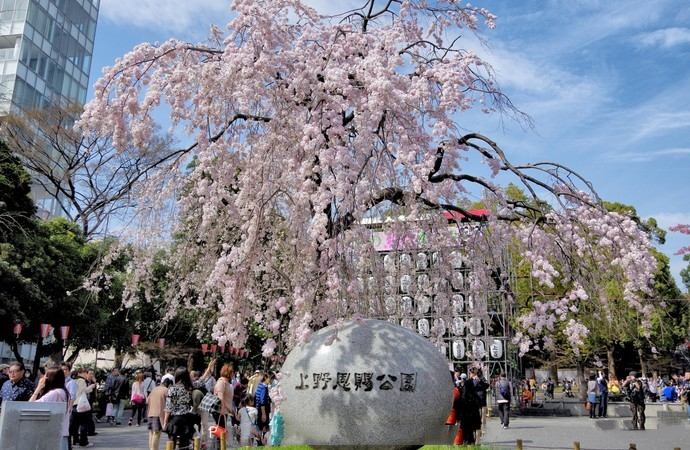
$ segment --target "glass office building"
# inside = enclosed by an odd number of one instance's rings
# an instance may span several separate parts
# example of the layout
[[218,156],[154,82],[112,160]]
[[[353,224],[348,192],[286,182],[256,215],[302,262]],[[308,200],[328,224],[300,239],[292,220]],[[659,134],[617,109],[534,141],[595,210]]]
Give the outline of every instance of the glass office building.
[[65,99],[83,104],[86,98],[100,0],[0,0],[0,114],[5,114],[14,108],[24,109],[41,108]]
[[[85,104],[91,63],[100,0],[0,0],[0,116],[27,110],[69,103]],[[34,184],[31,194],[43,216],[62,214],[58,198],[47,194],[38,184]]]

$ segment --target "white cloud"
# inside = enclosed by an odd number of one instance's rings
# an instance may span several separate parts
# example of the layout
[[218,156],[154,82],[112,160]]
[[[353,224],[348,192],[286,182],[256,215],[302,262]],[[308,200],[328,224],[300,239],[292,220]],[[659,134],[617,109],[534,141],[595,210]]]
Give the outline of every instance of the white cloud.
[[669,149],[652,150],[648,150],[633,152],[620,152],[610,153],[606,155],[606,158],[611,161],[632,162],[649,162],[660,158],[664,158],[676,156],[683,156],[690,155],[690,148],[667,148]]
[[690,44],[690,29],[686,28],[679,28],[675,27],[671,28],[662,29],[651,32],[641,34],[635,37],[635,41],[642,46],[653,47],[660,47],[666,49],[685,44]]
[[206,32],[211,24],[222,26],[230,20],[230,0],[224,0],[101,0],[99,15],[101,19],[108,20],[119,26],[133,26],[138,28],[168,32],[184,36],[201,30]]
[[[679,224],[686,224],[690,223],[690,212],[661,212],[653,214],[649,216],[656,219],[659,226],[661,228],[668,230],[669,227]],[[678,236],[682,236],[676,233],[669,233],[669,236],[673,235]],[[646,220],[650,217],[645,217]]]

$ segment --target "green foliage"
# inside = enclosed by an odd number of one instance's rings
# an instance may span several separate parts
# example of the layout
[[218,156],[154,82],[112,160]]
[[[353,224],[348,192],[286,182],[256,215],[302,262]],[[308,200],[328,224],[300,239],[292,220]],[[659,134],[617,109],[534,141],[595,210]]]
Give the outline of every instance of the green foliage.
[[687,291],[690,292],[690,253],[686,253],[683,257],[684,261],[688,262],[688,267],[684,268],[680,272],[681,279],[686,288]]
[[0,141],[0,239],[7,239],[10,232],[31,227],[36,211],[36,207],[29,196],[31,184],[31,177],[24,169],[19,158],[13,154],[4,142]]

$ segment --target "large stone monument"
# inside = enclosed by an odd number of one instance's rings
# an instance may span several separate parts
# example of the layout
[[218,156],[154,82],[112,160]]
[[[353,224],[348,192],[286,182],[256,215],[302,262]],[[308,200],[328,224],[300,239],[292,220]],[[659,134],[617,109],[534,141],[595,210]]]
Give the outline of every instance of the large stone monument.
[[373,445],[398,446],[440,443],[444,425],[453,403],[453,385],[448,363],[433,344],[413,331],[390,322],[375,320],[348,321],[338,332],[333,326],[322,329],[313,335],[307,344],[297,348],[289,354],[282,368],[281,386],[286,398],[280,407],[285,423],[285,437],[282,444],[325,445]]

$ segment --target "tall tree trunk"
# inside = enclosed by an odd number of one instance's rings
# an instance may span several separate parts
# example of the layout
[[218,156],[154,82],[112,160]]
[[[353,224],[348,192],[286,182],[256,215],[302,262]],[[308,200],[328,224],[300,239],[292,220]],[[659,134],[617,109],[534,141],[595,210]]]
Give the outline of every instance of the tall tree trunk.
[[18,343],[16,339],[14,339],[10,344],[13,355],[14,354],[16,361],[23,363],[23,359],[19,351],[18,347]]
[[554,351],[550,353],[549,374],[555,385],[558,385],[558,367],[557,356],[555,350]]
[[113,349],[115,350],[114,364],[114,368],[116,368],[121,369],[123,360],[124,358],[124,353],[123,353],[121,348],[117,346]]
[[641,377],[646,377],[647,373],[648,373],[648,369],[646,361],[644,357],[644,352],[642,348],[640,348],[642,347],[638,348],[638,353],[640,361],[641,371],[642,372]]
[[50,354],[48,362],[49,365],[58,365],[64,361],[64,341],[57,336],[54,336],[55,340],[50,346]]
[[583,402],[587,399],[586,386],[586,381],[584,367],[581,360],[579,358],[576,363],[577,377],[579,381],[580,389],[580,398]]
[[67,358],[65,360],[71,364],[75,363],[74,362],[78,357],[80,353],[81,349],[79,346],[75,348],[74,349],[69,357],[65,357]]
[[608,378],[611,380],[617,379],[614,355],[614,342],[607,342],[606,347],[607,358],[608,372]]
[[33,364],[32,374],[36,375],[38,372],[40,365],[40,359],[42,354],[43,346],[43,340],[39,335],[39,337],[36,343],[36,349]]

